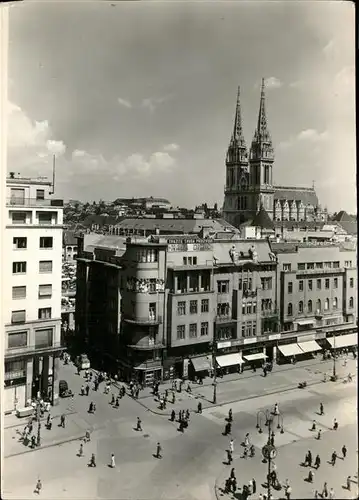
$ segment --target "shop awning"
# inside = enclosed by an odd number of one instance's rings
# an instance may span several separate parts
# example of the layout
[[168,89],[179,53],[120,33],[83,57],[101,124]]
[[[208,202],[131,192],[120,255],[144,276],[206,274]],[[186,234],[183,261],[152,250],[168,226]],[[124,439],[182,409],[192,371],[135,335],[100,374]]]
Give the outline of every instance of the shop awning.
[[191,362],[196,372],[205,371],[212,369],[212,359],[207,356],[199,356],[201,357],[191,358]]
[[304,353],[315,352],[321,350],[321,348],[318,343],[314,340],[310,340],[312,341],[301,342],[303,343],[298,343],[299,347],[301,348]]
[[234,365],[243,364],[244,362],[240,354],[238,353],[232,353],[230,354],[222,355],[216,357],[217,364],[221,367],[234,366]]
[[281,352],[283,356],[287,357],[288,356],[298,355],[303,354],[303,352],[300,348],[297,343],[292,343],[294,344],[280,345],[278,347],[279,351]]
[[300,320],[296,321],[297,324],[302,326],[307,325],[314,324],[314,320],[306,319],[302,319],[304,320]]
[[358,338],[356,333],[352,333],[352,334],[341,335],[339,336],[327,338],[327,340],[333,348],[339,348],[353,346],[358,344]]
[[262,359],[265,359],[269,356],[266,356],[263,352],[261,353],[257,353],[246,355],[243,356],[243,357],[245,360],[250,362],[251,361]]

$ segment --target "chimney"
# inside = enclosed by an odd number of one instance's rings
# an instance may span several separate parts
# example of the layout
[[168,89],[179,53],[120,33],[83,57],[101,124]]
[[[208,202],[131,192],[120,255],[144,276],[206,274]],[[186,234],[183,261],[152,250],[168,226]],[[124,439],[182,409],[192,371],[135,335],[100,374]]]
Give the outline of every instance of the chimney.
[[15,177],[15,172],[10,172],[10,179],[14,179]]

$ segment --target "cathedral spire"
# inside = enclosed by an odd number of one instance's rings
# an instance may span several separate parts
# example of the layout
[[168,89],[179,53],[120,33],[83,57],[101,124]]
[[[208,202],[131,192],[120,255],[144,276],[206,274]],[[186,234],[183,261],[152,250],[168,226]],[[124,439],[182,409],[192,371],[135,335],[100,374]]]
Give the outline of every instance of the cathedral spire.
[[238,86],[236,106],[234,125],[233,131],[230,142],[227,155],[227,161],[233,163],[247,162],[248,155],[245,141],[243,133],[242,122],[241,110],[240,99],[240,87]]
[[268,129],[267,122],[265,103],[265,81],[262,77],[261,94],[259,111],[258,118],[257,127],[255,131],[251,149],[251,157],[259,159],[265,157],[267,159],[274,158],[274,154],[271,137]]

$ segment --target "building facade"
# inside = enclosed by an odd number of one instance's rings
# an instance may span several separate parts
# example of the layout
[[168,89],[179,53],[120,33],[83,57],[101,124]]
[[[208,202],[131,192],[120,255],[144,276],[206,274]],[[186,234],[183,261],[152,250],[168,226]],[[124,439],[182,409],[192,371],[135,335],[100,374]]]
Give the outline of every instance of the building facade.
[[44,178],[36,179],[19,178],[11,174],[7,179],[6,224],[4,239],[4,246],[9,265],[4,267],[5,302],[4,307],[5,339],[5,382],[4,401],[5,411],[12,411],[18,407],[24,407],[27,400],[37,395],[38,391],[56,404],[58,397],[58,358],[61,347],[61,272],[62,250],[63,201],[50,198],[52,187],[51,183]]
[[274,185],[274,170],[275,156],[272,141],[267,122],[264,79],[262,84],[258,120],[251,146],[248,152],[243,133],[239,88],[238,91],[234,127],[226,157],[226,178],[223,214],[225,220],[237,227],[246,222],[253,219],[262,206],[274,222],[289,221],[296,223],[307,221],[326,221],[328,211],[321,209],[314,187],[291,187]]

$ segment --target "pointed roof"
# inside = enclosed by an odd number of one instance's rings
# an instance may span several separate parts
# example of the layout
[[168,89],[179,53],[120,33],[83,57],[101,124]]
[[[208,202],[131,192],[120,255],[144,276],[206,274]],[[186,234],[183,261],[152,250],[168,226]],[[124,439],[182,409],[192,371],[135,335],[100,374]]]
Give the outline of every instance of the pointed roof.
[[346,212],[342,210],[343,211],[338,212],[332,219],[334,221],[343,222],[355,222],[355,219],[350,215]]
[[255,227],[259,227],[263,229],[269,229],[273,230],[275,229],[273,221],[270,218],[267,212],[264,208],[262,204],[260,208],[260,209],[255,216],[251,224],[251,225]]
[[265,151],[267,159],[274,158],[274,154],[273,150],[272,141],[268,128],[267,122],[265,102],[265,81],[262,77],[261,95],[260,100],[260,104],[258,118],[257,127],[255,131],[251,149],[252,157],[261,158]]
[[237,146],[246,148],[245,140],[244,138],[242,124],[241,110],[240,99],[240,86],[238,86],[237,98],[234,125],[234,127],[230,143],[230,146]]

